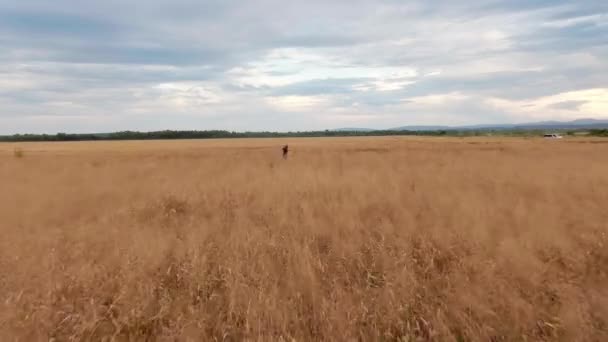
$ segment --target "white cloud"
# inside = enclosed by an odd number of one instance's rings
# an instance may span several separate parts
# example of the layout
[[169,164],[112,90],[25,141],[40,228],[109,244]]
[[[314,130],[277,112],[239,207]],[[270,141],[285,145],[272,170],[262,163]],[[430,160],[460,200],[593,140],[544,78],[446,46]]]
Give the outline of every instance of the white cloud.
[[368,81],[355,86],[355,90],[375,90],[384,91],[401,89],[407,85],[413,83],[413,79],[418,75],[418,71],[414,68],[406,66],[375,66],[353,65],[349,60],[338,55],[333,55],[327,51],[323,54],[316,54],[303,49],[277,49],[270,52],[259,61],[251,62],[245,67],[240,66],[232,69],[227,73],[238,86],[265,87],[278,87],[308,81],[323,79],[368,79]]
[[318,109],[322,108],[330,104],[330,99],[326,96],[273,96],[265,98],[266,102],[272,107],[280,111],[298,111]]
[[516,2],[473,0],[465,3],[453,2],[373,0],[341,1],[302,1],[256,0],[239,4],[223,1],[161,0],[121,2],[109,1],[85,4],[75,0],[0,2],[0,133],[66,130],[164,129],[169,128],[280,129],[320,129],[356,124],[380,128],[414,124],[447,124],[605,117],[608,84],[607,7],[603,1]]
[[543,26],[547,27],[558,28],[566,28],[572,26],[583,24],[590,24],[599,26],[603,26],[608,24],[608,14],[604,13],[590,15],[574,17],[563,19],[544,22]]
[[466,100],[470,98],[470,96],[463,94],[459,92],[453,92],[451,93],[430,95],[407,98],[403,102],[414,104],[420,106],[436,106],[441,105],[441,106],[455,102]]
[[[541,119],[561,119],[565,120],[581,118],[608,118],[608,88],[598,88],[560,93],[555,95],[547,96],[529,100],[516,101],[497,98],[486,99],[486,103],[497,108],[504,110],[520,120]],[[573,108],[561,108],[555,105],[567,102],[576,102],[581,104]]]
[[159,100],[163,101],[178,108],[184,108],[195,107],[203,105],[216,104],[222,102],[222,96],[218,94],[219,91],[211,86],[199,83],[185,82],[179,83],[163,83],[156,86],[153,88],[159,90]]

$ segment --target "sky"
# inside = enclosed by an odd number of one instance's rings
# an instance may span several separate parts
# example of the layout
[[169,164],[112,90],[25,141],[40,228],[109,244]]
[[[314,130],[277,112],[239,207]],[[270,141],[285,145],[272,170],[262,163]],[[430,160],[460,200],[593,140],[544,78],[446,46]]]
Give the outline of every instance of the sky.
[[408,125],[452,125],[510,123],[587,118],[608,119],[608,0],[509,0],[413,0],[103,0],[0,0],[0,134],[27,133],[142,131],[173,129],[222,129],[240,131],[278,131],[319,130],[346,127],[387,128]]

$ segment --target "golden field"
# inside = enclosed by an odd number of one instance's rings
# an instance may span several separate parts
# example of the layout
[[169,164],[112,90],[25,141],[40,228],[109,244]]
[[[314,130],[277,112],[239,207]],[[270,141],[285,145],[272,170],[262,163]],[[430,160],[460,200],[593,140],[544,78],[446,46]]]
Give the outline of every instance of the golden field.
[[[238,341],[304,341],[321,340],[344,341],[608,341],[608,140],[576,138],[557,141],[516,138],[384,138],[263,139],[178,141],[41,143],[0,144],[0,341]],[[288,161],[282,160],[280,146],[288,142],[292,151]]]

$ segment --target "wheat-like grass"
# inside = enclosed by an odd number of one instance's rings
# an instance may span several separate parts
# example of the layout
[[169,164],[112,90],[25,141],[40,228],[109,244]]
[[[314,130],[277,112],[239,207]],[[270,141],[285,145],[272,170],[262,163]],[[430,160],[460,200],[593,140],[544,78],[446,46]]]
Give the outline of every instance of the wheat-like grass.
[[[2,158],[11,146],[0,145],[0,336],[2,341],[73,340],[285,340],[506,341],[537,340],[564,341],[608,341],[608,146],[603,140],[467,139],[346,138],[318,139],[211,141],[27,144],[28,159]],[[290,144],[290,159],[283,161],[280,149],[283,143]]]

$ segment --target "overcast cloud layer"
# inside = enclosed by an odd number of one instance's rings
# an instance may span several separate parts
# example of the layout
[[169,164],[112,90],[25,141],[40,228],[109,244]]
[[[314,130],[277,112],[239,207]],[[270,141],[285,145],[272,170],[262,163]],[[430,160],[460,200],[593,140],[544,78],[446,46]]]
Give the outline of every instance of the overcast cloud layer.
[[124,130],[198,129],[259,130],[301,130],[352,127],[384,128],[414,124],[452,125],[523,122],[552,119],[608,118],[608,1],[490,0],[453,1],[449,0],[292,0],[170,0],[91,1],[79,0],[0,0],[0,134],[32,132],[94,132]]

